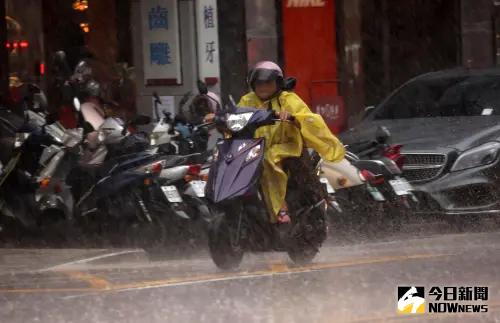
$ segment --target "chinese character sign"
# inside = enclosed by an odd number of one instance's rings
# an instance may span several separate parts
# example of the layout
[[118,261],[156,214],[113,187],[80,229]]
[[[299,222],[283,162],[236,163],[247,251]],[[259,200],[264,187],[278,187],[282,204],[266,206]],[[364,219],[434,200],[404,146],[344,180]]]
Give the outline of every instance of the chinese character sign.
[[207,81],[211,79],[211,82],[218,80],[220,75],[219,56],[218,24],[217,15],[217,0],[196,0],[196,12],[198,41],[197,44],[199,76],[201,80]]
[[158,43],[151,43],[150,46],[150,60],[151,64],[164,65],[171,64],[170,52],[170,48],[168,43],[160,42]]
[[141,7],[142,31],[144,77],[146,85],[159,84],[181,84],[182,80],[181,75],[180,47],[179,32],[178,9],[177,0],[141,0]]
[[212,5],[207,5],[209,6],[204,6],[203,11],[204,9],[204,23],[205,29],[215,28],[214,19],[214,9]]
[[168,9],[164,7],[157,6],[156,8],[151,8],[148,19],[149,21],[149,28],[150,30],[157,29],[167,29],[168,31]]

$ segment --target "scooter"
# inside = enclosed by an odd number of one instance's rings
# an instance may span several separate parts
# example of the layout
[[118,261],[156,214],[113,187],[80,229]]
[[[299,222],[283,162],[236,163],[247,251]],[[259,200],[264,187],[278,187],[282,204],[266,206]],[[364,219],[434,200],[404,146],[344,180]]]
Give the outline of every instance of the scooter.
[[[220,141],[216,147],[206,189],[206,197],[211,203],[211,210],[214,218],[209,227],[209,248],[212,259],[219,268],[230,269],[239,266],[245,251],[251,250],[260,251],[274,250],[285,251],[295,263],[308,263],[314,258],[327,235],[326,213],[327,201],[323,198],[317,200],[308,194],[303,194],[300,186],[293,175],[289,178],[287,201],[292,220],[291,224],[280,228],[270,223],[269,215],[259,188],[259,182],[263,166],[265,142],[264,138],[254,139],[254,133],[257,128],[278,122],[274,111],[251,108],[237,108],[233,106],[217,121],[219,128],[224,127],[230,137]],[[314,177],[314,171],[311,167],[310,174]],[[321,185],[316,176],[315,180]]]

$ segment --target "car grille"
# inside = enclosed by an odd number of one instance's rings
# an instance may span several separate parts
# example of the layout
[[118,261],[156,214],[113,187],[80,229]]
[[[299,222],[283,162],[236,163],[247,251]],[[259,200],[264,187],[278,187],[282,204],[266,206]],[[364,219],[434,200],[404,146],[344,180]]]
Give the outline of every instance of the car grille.
[[408,181],[412,182],[416,182],[427,181],[437,178],[441,173],[446,164],[447,159],[445,154],[404,154],[406,160],[403,169],[403,175]]

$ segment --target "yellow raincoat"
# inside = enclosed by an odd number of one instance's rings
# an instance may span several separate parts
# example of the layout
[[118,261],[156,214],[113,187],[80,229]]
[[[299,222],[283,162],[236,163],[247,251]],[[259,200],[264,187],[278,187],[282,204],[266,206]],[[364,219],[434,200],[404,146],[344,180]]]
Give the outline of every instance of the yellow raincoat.
[[[296,93],[283,91],[278,97],[271,99],[272,109],[278,112],[284,110],[295,117],[295,123],[300,127],[284,122],[279,122],[275,124],[258,128],[255,134],[256,138],[265,138],[266,147],[263,172],[261,179],[261,185],[267,205],[272,215],[271,222],[276,222],[278,213],[285,199],[288,177],[281,167],[281,161],[286,158],[298,157],[302,154],[304,142],[307,148],[312,148],[318,152],[324,160],[335,162],[343,159],[345,151],[341,142],[332,134],[321,116],[312,112]],[[253,91],[252,92],[242,97],[238,105],[244,107],[269,108],[269,101],[261,101]]]

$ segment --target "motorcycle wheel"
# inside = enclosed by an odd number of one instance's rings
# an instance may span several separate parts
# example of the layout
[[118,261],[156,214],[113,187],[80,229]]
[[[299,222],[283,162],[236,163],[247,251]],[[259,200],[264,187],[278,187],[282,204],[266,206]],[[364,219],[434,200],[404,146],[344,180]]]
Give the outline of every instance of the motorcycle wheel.
[[292,248],[287,251],[290,258],[295,264],[300,265],[306,265],[312,262],[319,250],[318,248],[311,246],[304,246],[300,248],[296,247]]
[[214,222],[210,224],[208,232],[208,242],[211,258],[218,268],[225,270],[229,270],[237,268],[241,263],[244,253],[241,246],[233,244],[231,236],[233,232],[237,230],[237,223],[231,223],[234,221],[229,221],[226,213],[215,214]]
[[304,265],[312,262],[318,252],[322,244],[326,240],[328,229],[327,222],[325,218],[325,214],[319,209],[315,209],[303,219],[304,223],[299,223],[294,227],[298,230],[292,230],[291,237],[292,241],[293,241],[287,249],[287,252],[291,260],[298,265]]

